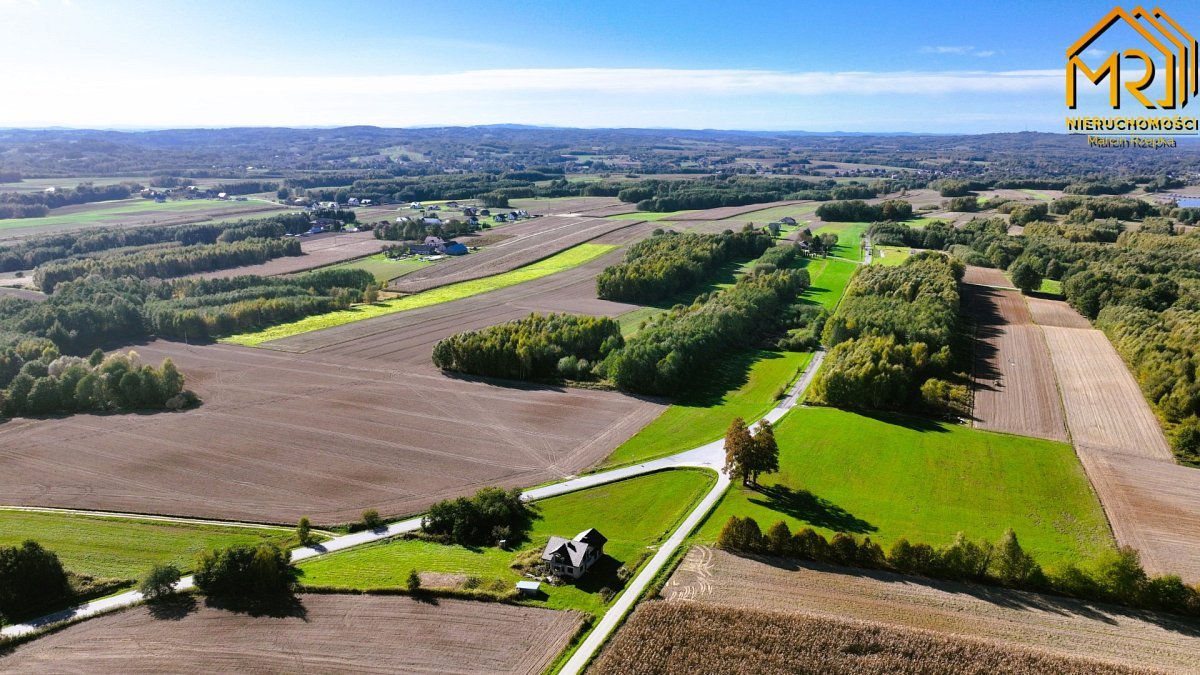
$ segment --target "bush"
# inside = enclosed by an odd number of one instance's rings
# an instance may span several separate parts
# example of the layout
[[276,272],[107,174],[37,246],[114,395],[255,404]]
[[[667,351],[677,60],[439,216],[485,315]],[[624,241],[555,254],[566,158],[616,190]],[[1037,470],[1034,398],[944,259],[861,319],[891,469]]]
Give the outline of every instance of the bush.
[[139,585],[139,590],[147,600],[156,600],[171,595],[175,592],[175,586],[181,578],[181,571],[173,564],[154,565],[151,570]]
[[362,529],[371,530],[375,530],[384,527],[385,523],[377,510],[373,509],[363,511],[360,522]]
[[534,510],[521,499],[521,491],[517,489],[508,490],[493,487],[480,489],[473,497],[442,501],[433,505],[422,521],[422,528],[426,533],[444,538],[459,544],[472,546],[496,544],[500,538],[518,540],[524,537],[532,525]]
[[421,589],[421,579],[419,574],[416,569],[411,569],[406,579],[406,588],[410,594],[417,595]]
[[288,591],[295,577],[295,570],[291,564],[288,554],[274,544],[262,543],[256,546],[246,545],[236,545],[202,554],[197,560],[195,578],[196,587],[208,595],[241,598],[261,597]]
[[0,547],[0,615],[10,620],[24,616],[34,610],[52,607],[69,599],[72,593],[67,574],[57,556],[33,541],[26,541],[18,546]]

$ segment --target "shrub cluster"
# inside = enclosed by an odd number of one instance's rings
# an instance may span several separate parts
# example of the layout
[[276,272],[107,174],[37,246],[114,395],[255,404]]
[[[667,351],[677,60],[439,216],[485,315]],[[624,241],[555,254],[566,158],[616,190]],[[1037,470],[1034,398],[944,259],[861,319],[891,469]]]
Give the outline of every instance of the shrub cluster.
[[912,217],[912,207],[910,203],[902,200],[888,200],[876,205],[869,204],[860,200],[824,203],[814,211],[817,217],[827,222],[856,222],[897,221],[906,220]]
[[205,594],[235,598],[256,598],[283,593],[289,590],[296,577],[296,569],[291,565],[289,554],[273,543],[261,543],[257,545],[234,545],[224,549],[215,549],[202,554],[197,558],[194,576],[196,587]]
[[493,545],[502,540],[517,541],[525,538],[532,525],[534,510],[522,500],[520,489],[505,490],[500,488],[491,487],[479,490],[473,497],[442,501],[433,505],[422,521],[422,527],[425,533],[456,543],[470,546]]
[[728,260],[756,258],[773,246],[773,240],[765,233],[747,226],[739,233],[728,231],[722,234],[702,234],[665,232],[639,242],[629,248],[622,263],[606,268],[597,277],[597,291],[600,298],[626,302],[649,303],[670,297],[683,290],[692,288],[707,280]]
[[593,365],[598,364],[611,352],[624,346],[619,324],[613,319],[564,314],[535,315],[479,330],[460,333],[439,341],[433,349],[433,362],[439,369],[491,377],[543,380],[558,379],[586,380],[593,378]]
[[49,609],[64,602],[72,597],[72,590],[67,573],[56,555],[33,541],[26,541],[18,546],[0,547],[0,618],[10,621],[27,616],[32,611],[42,608]]
[[1089,569],[1071,565],[1047,572],[1020,544],[1015,533],[1009,528],[998,543],[970,541],[960,533],[950,545],[936,548],[924,543],[912,544],[902,537],[886,552],[868,537],[860,538],[838,531],[830,540],[808,527],[792,534],[786,523],[780,521],[763,533],[754,518],[732,516],[719,535],[716,546],[725,550],[771,555],[871,569],[883,569],[935,578],[991,584],[1020,589],[1053,593],[1088,600],[1109,602],[1140,608],[1170,612],[1190,616],[1200,616],[1200,588],[1187,585],[1176,575],[1148,576],[1142,567],[1136,550],[1124,546],[1097,559]]

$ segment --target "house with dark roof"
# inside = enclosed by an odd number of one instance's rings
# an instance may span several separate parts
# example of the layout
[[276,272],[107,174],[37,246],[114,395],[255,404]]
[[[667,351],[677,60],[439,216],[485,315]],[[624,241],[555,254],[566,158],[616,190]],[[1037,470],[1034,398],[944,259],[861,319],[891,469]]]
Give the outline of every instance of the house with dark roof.
[[557,576],[574,579],[578,579],[591,568],[594,563],[602,557],[604,545],[608,539],[594,528],[589,528],[570,540],[556,536],[552,536],[546,546],[541,557],[549,566],[552,573]]

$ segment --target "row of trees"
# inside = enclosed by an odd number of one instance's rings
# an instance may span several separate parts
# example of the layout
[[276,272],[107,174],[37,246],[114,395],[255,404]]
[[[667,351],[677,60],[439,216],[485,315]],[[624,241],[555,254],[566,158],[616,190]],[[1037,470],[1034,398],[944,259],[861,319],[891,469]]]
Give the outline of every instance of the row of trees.
[[167,278],[214,270],[225,269],[260,263],[283,256],[297,256],[302,254],[300,241],[296,239],[248,239],[232,243],[206,244],[150,250],[136,250],[131,253],[50,263],[37,267],[33,281],[44,292],[51,293],[58,284],[91,275],[106,277]]
[[689,307],[678,307],[661,315],[627,342],[625,348],[611,354],[605,364],[607,375],[616,387],[624,391],[665,395],[677,395],[697,377],[702,376],[714,361],[735,350],[745,348],[789,326],[784,324],[788,308],[795,303],[799,293],[809,286],[809,274],[803,270],[779,269],[743,276],[731,288],[703,296]]
[[791,199],[811,199],[816,200],[873,198],[888,188],[882,183],[839,185],[830,180],[816,181],[793,178],[734,176],[713,176],[695,180],[642,180],[622,188],[616,195],[622,201],[636,204],[638,210],[659,212],[689,209],[705,209],[729,206],[735,206]]
[[817,207],[814,215],[827,222],[864,222],[887,221],[901,221],[910,219],[913,213],[911,203],[901,200],[887,200],[879,204],[872,204],[859,200],[824,203]]
[[953,351],[959,337],[959,284],[965,269],[961,263],[940,254],[928,253],[913,256],[897,267],[872,266],[859,272],[835,312],[823,325],[823,343],[830,348],[827,364],[812,383],[812,400],[850,408],[901,409],[923,406],[935,412],[969,413],[970,395],[963,376],[956,374],[962,357]]
[[26,415],[42,415],[66,412],[153,409],[181,409],[199,402],[194,393],[184,389],[184,377],[168,358],[158,368],[141,364],[136,352],[116,353],[106,356],[98,349],[88,359],[72,356],[58,356],[55,348],[46,345],[39,357],[26,359],[31,348],[28,343],[0,350],[0,413],[7,417]]
[[521,490],[490,487],[479,490],[474,496],[442,501],[431,506],[428,514],[422,518],[422,529],[428,535],[458,544],[470,546],[496,545],[503,540],[513,543],[524,539],[531,528],[536,511],[521,499]]
[[725,550],[770,555],[872,569],[882,569],[934,578],[990,584],[1019,589],[1053,593],[1087,600],[1111,602],[1134,607],[1175,613],[1188,616],[1200,616],[1200,588],[1187,585],[1176,575],[1149,576],[1142,567],[1137,551],[1127,546],[1103,555],[1087,568],[1071,564],[1048,572],[1021,546],[1015,533],[1009,528],[997,543],[971,541],[960,532],[951,544],[940,547],[899,539],[886,551],[867,536],[860,540],[851,534],[838,532],[830,540],[808,527],[792,534],[786,523],[779,521],[764,533],[753,518],[732,516],[718,536],[717,546]]
[[650,303],[671,297],[682,291],[693,288],[709,279],[728,260],[756,258],[775,245],[770,235],[746,225],[741,232],[727,231],[721,234],[676,233],[672,231],[661,232],[630,247],[621,263],[607,268],[597,276],[597,290],[599,298],[623,302]]
[[0,193],[0,206],[19,207],[35,207],[29,213],[37,215],[5,215],[3,209],[0,209],[0,217],[37,217],[45,214],[48,210],[65,206],[112,200],[126,199],[133,193],[141,190],[142,186],[132,183],[98,186],[91,183],[81,183],[76,188],[58,189],[51,191],[38,191],[8,192]]
[[610,353],[624,346],[619,324],[610,318],[562,314],[534,314],[528,317],[475,331],[467,331],[440,340],[433,349],[433,362],[439,369],[491,377],[541,380],[554,379],[594,379],[594,365],[600,364]]

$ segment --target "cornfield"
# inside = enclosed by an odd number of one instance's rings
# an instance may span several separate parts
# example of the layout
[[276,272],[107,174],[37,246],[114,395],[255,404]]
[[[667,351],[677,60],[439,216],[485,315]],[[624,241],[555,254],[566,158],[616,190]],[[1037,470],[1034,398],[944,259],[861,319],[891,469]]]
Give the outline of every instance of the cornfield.
[[1052,655],[1017,647],[923,631],[855,621],[714,606],[692,602],[646,602],[635,612],[589,673],[594,674],[667,674],[692,675],[696,673],[751,674],[837,673],[852,674],[1014,674],[1053,673],[1065,675],[1097,675],[1159,672],[1103,663],[1086,659]]

